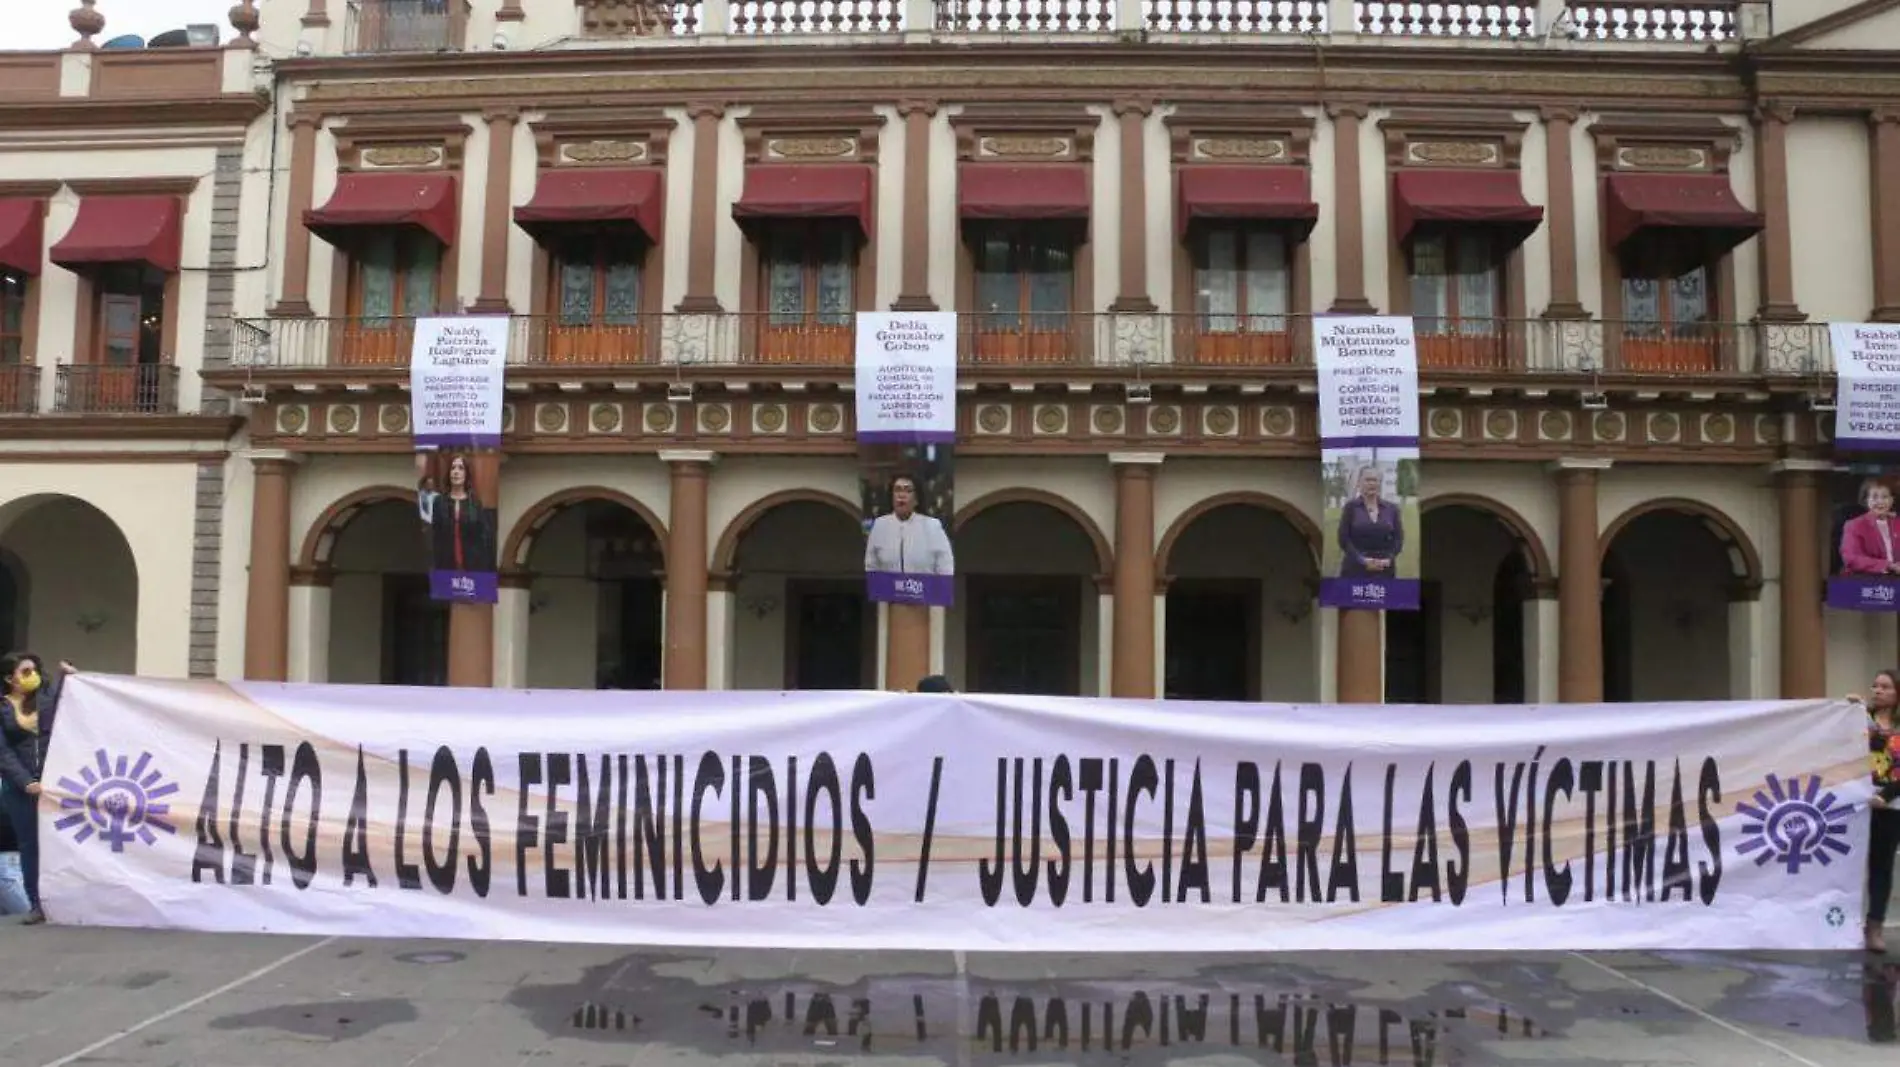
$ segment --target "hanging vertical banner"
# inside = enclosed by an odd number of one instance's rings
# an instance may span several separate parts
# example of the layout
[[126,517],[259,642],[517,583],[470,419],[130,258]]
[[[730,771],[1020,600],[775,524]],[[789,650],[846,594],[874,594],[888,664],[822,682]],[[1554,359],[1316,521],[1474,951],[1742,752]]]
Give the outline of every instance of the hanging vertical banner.
[[1316,316],[1315,351],[1318,381],[1325,544],[1323,552],[1320,600],[1324,607],[1381,610],[1417,610],[1419,603],[1418,373],[1413,321],[1403,317]]
[[504,379],[510,319],[505,316],[424,318],[416,321],[411,363],[411,407],[417,458],[417,499],[419,516],[430,555],[430,582],[432,599],[468,603],[494,603],[498,600],[496,511],[482,501],[494,499],[493,487],[479,487],[474,450],[500,448]]
[[1831,323],[1830,337],[1837,377],[1834,448],[1848,467],[1834,488],[1837,501],[1832,570],[1827,585],[1827,606],[1845,611],[1900,612],[1900,518],[1896,518],[1894,481],[1878,462],[1869,462],[1871,452],[1881,461],[1892,461],[1891,453],[1900,452],[1900,325]]
[[428,318],[416,320],[410,367],[410,381],[413,433],[417,447],[500,448],[505,365],[510,319],[504,316]]
[[953,313],[859,313],[857,320],[855,383],[861,500],[866,538],[865,565],[868,598],[872,601],[946,607],[954,601],[954,555],[947,527],[954,515],[954,451],[956,431],[957,316]]

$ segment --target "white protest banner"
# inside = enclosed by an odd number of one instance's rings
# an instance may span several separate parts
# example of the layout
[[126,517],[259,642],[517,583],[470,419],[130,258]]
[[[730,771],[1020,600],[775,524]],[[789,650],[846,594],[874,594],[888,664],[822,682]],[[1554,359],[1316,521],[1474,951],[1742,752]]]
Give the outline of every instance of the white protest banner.
[[1830,338],[1837,378],[1837,402],[1835,444],[1837,451],[1900,451],[1900,324],[1831,323]]
[[1319,599],[1325,607],[1380,610],[1417,610],[1420,600],[1420,550],[1418,364],[1413,320],[1403,317],[1318,316],[1314,320],[1325,535]]
[[416,319],[410,367],[413,436],[419,448],[496,448],[500,447],[504,379],[510,319],[504,316],[469,316]]
[[855,378],[857,437],[860,443],[913,444],[954,442],[956,434],[957,315],[950,312],[858,312],[856,328]]
[[227,683],[78,675],[68,683],[45,774],[43,899],[54,922],[206,930],[771,948],[1186,952],[1346,949],[1845,949],[1859,945],[1871,785],[1863,710],[1842,701],[1384,708],[875,693],[524,691]]

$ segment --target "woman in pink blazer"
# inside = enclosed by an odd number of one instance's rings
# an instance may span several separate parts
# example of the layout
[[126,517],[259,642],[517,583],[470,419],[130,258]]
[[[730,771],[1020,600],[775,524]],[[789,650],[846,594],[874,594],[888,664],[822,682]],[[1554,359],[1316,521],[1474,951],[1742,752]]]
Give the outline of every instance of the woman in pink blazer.
[[1879,575],[1900,574],[1900,524],[1894,513],[1894,494],[1890,488],[1878,481],[1869,481],[1863,488],[1862,501],[1868,511],[1846,522],[1843,528],[1841,546],[1843,573],[1854,575]]

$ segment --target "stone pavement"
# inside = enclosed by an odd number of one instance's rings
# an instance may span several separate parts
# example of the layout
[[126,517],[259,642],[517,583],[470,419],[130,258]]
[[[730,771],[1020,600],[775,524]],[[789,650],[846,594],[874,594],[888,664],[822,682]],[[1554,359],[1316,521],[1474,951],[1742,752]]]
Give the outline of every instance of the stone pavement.
[[307,1067],[348,1064],[370,1067],[709,1067],[999,1067],[1004,1064],[1281,1064],[1422,1067],[1489,1064],[1764,1067],[1857,1067],[1894,1060],[1895,1019],[1900,963],[1857,954],[1324,954],[1212,957],[652,950],[528,944],[290,938],[0,926],[0,1063],[10,1067]]

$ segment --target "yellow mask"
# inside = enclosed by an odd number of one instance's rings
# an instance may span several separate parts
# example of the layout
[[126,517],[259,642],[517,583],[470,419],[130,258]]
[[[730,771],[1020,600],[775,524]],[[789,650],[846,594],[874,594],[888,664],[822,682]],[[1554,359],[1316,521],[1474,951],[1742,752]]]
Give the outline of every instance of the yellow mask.
[[20,674],[18,680],[18,687],[24,693],[30,694],[36,692],[41,686],[41,677],[37,671],[27,671]]

